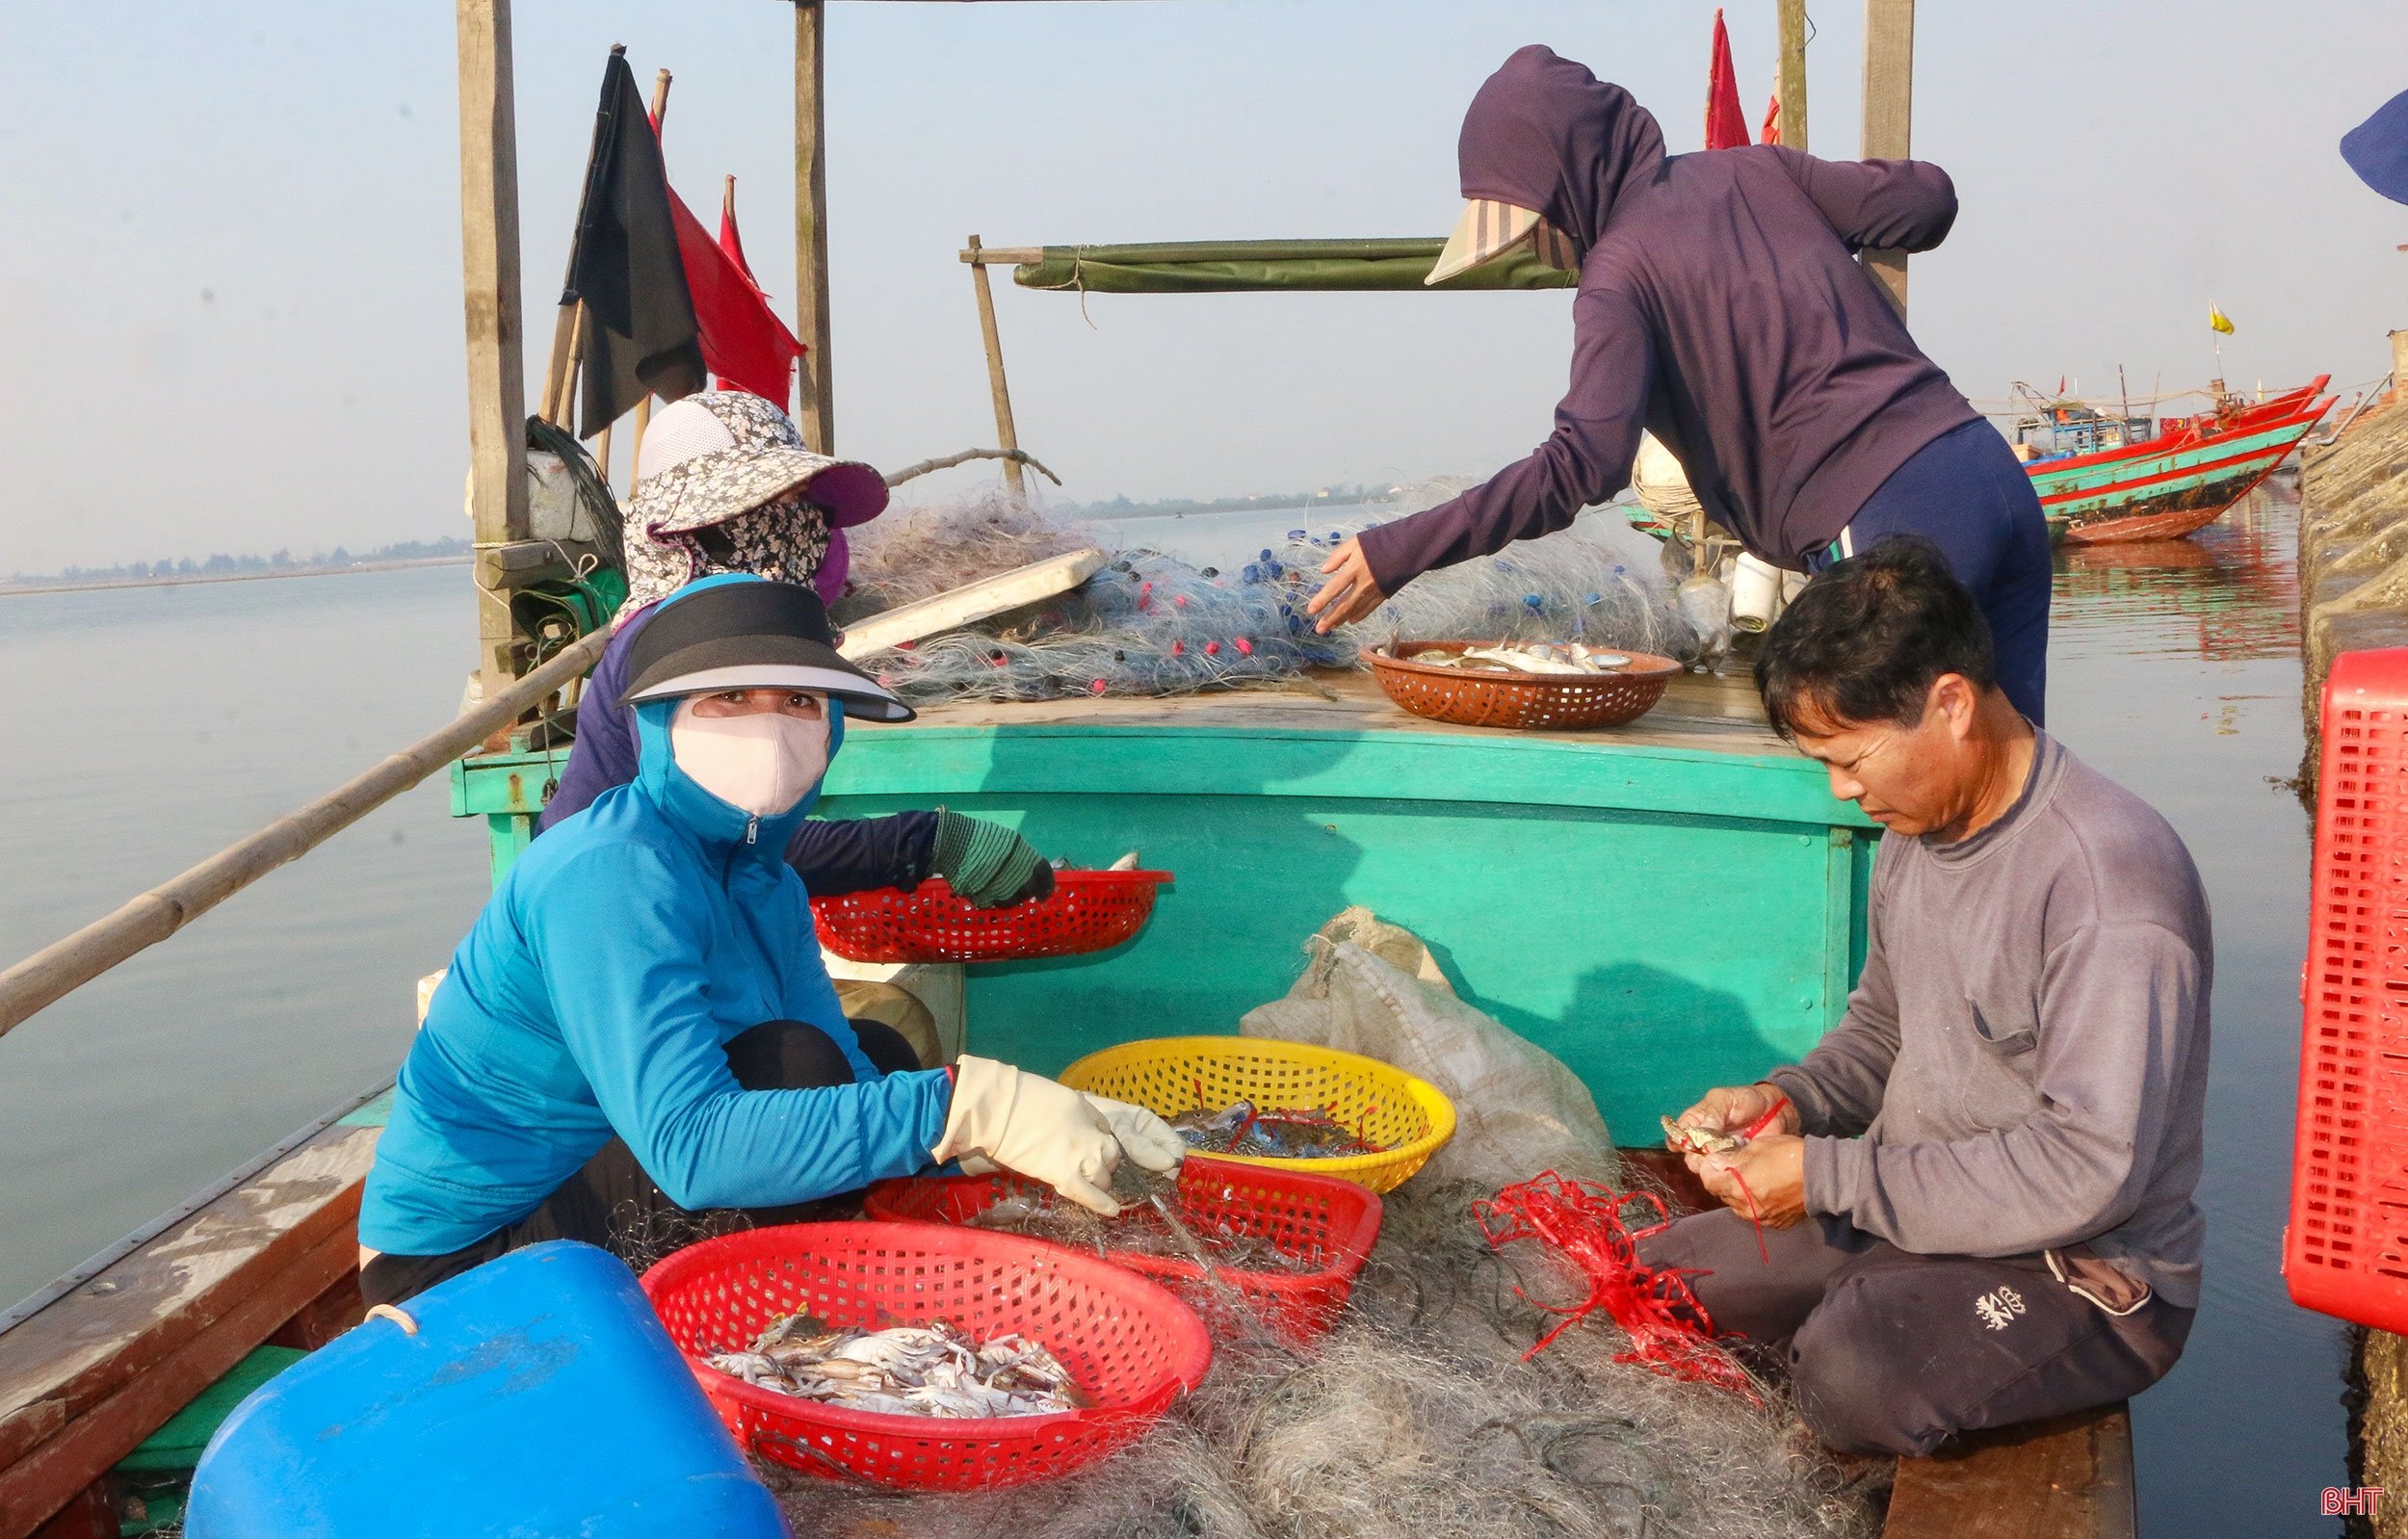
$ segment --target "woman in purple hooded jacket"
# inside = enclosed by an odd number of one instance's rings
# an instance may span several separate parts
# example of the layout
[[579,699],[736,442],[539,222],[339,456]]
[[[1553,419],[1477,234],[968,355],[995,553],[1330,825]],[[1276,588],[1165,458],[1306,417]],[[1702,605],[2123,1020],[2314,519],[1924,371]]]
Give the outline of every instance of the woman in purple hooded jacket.
[[1413,577],[1558,529],[1627,485],[1643,429],[1675,453],[1705,509],[1762,560],[1811,574],[1897,532],[1934,541],[1979,603],[1994,637],[2002,689],[2025,717],[2042,722],[2051,570],[2045,521],[2027,474],[2007,447],[1919,348],[1855,252],[1870,248],[1928,250],[1944,239],[1958,208],[1950,180],[1938,167],[1912,161],[1831,162],[1773,144],[1667,157],[1655,118],[1624,91],[1541,45],[1517,50],[1475,95],[1458,140],[1461,191],[1471,204],[1429,278],[1434,283],[1528,243],[1542,260],[1579,273],[1570,383],[1550,436],[1530,456],[1452,501],[1348,539],[1325,565],[1330,577],[1309,605],[1322,629],[1365,617]]

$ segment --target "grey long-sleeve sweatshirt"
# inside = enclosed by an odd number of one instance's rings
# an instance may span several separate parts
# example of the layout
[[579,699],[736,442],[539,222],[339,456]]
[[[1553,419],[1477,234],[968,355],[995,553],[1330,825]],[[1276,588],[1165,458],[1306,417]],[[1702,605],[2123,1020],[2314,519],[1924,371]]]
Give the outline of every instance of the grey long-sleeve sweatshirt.
[[1871,879],[1869,956],[1843,1021],[1803,1061],[1769,1076],[1797,1104],[1806,1133],[1805,1205],[1918,1253],[2005,1257],[2087,1242],[2093,1253],[2149,1283],[2170,1305],[2197,1306],[2205,1222],[2191,1196],[2201,1175],[2212,947],[2207,900],[2186,848],[2159,814],[2042,735],[2021,797],[2000,821],[1953,845],[1894,836],[1882,842]]

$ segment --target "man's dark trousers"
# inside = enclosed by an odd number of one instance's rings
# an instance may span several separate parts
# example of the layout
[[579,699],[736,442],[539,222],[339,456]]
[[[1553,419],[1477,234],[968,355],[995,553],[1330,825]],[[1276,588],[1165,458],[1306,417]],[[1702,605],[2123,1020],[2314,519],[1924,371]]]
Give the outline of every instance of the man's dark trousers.
[[1922,1456],[1953,1433],[2008,1424],[2110,1403],[2145,1390],[2173,1367],[2196,1314],[2152,1298],[2119,1317],[2059,1282],[2043,1255],[1993,1259],[1910,1254],[1837,1219],[1810,1217],[1788,1229],[1764,1228],[1765,1261],[1749,1220],[1725,1208],[1685,1217],[1639,1246],[1642,1261],[1695,1272],[1688,1280],[1721,1334],[1741,1334],[1778,1352],[1790,1367],[1804,1420],[1827,1445],[1845,1451]]

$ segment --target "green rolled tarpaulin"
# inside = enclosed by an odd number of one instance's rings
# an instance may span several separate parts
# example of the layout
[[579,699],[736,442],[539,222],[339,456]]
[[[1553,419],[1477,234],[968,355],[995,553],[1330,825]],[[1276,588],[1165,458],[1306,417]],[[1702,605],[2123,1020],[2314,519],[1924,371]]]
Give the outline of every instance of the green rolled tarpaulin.
[[[1443,238],[1419,239],[1288,240],[1043,247],[1043,260],[1017,265],[1013,281],[1023,288],[1112,294],[1422,291],[1443,246]],[[1546,267],[1525,247],[1426,291],[1568,289],[1576,285],[1576,274]]]

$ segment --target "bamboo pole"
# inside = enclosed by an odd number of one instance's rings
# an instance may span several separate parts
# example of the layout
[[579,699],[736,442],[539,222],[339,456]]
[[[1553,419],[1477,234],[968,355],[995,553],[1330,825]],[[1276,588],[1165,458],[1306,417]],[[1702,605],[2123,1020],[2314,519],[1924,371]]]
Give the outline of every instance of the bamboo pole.
[[[630,464],[627,485],[632,490],[638,476],[641,444],[651,416],[652,397],[648,392],[637,404],[630,449]],[[672,78],[671,71],[664,66],[657,73],[650,108],[656,133],[665,132],[666,106]],[[604,434],[603,482],[609,485],[608,457],[608,431]]]
[[795,0],[795,68],[797,335],[807,350],[798,363],[797,424],[808,448],[820,454],[833,455],[832,374],[829,357],[830,332],[824,143],[824,0]]
[[[436,732],[329,793],[129,901],[115,911],[0,973],[0,1036],[103,972],[174,934],[190,922],[268,873],[304,854],[381,804],[422,781],[513,722],[523,712],[585,673],[599,658],[611,636],[606,628],[589,635]],[[461,0],[462,15],[475,9],[499,0]]]
[[1033,468],[1060,486],[1060,478],[1035,457],[1021,450],[973,448],[951,455],[925,459],[884,476],[883,480],[890,488],[922,475],[979,459],[1000,459]]
[[479,670],[487,698],[500,694],[517,669],[516,637],[507,594],[500,591],[494,551],[528,535],[523,360],[513,92],[509,0],[456,0],[459,108],[464,308],[472,463],[469,501],[474,525],[479,618]]
[[538,414],[556,426],[568,428],[565,411],[571,377],[570,353],[575,345],[583,306],[571,298],[558,307],[550,352],[547,355],[546,377]]
[[1809,149],[1807,80],[1805,56],[1807,25],[1805,0],[1778,0],[1779,69],[1777,78],[1778,124],[1782,144],[1803,151]]
[[[1861,154],[1865,159],[1903,159],[1911,155],[1911,117],[1915,0],[1866,0],[1866,28],[1864,49],[1864,99]],[[1865,250],[1860,259],[1879,283],[1902,319],[1907,314],[1907,257],[1904,251],[1882,248]]]
[[[983,341],[999,443],[1008,455],[1019,449],[1009,398],[988,273],[984,264],[977,260],[981,248],[980,237],[974,233],[967,237],[967,253],[973,270],[976,298]],[[1025,477],[1019,460],[1008,457],[1004,460],[1007,483],[1013,500],[1026,502]]]
[[1045,256],[1045,248],[982,248],[959,253],[959,259],[965,263],[983,266],[1003,265],[1012,266],[1041,262]]

